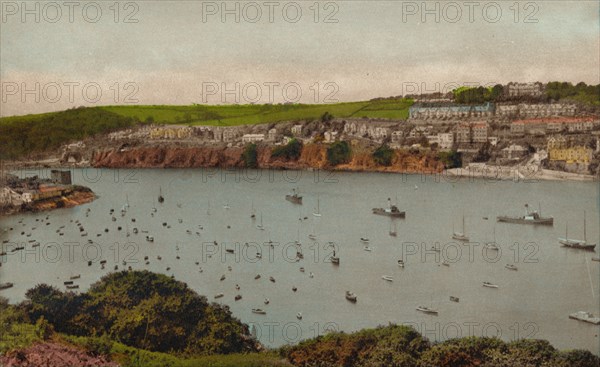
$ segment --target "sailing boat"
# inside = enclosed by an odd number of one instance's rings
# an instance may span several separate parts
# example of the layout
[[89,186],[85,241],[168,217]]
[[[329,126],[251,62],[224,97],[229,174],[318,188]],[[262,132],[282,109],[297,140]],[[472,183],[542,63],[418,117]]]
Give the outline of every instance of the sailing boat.
[[159,187],[159,192],[158,201],[159,203],[163,203],[164,202],[164,198],[162,194],[162,189],[163,188]]
[[586,213],[584,210],[584,221],[583,225],[584,231],[584,240],[570,239],[568,237],[568,222],[566,225],[566,231],[565,238],[559,238],[559,243],[566,247],[574,248],[578,249],[591,250],[593,251],[596,245],[587,243],[586,228]]
[[464,216],[463,214],[462,221],[462,232],[457,232],[453,230],[453,233],[452,238],[461,241],[469,241],[469,237],[465,235],[465,221]]
[[263,218],[262,213],[261,211],[260,220],[260,224],[259,224],[256,226],[258,229],[263,230],[265,229],[263,225]]
[[317,217],[321,217],[320,208],[320,201],[318,196],[317,199],[317,205],[316,210],[317,211],[313,212],[313,216]]
[[395,237],[397,236],[396,222],[392,220],[390,223],[390,227],[389,234],[390,236]]
[[208,215],[210,215],[210,199],[208,202],[208,205],[206,213]]
[[311,232],[308,236],[308,238],[312,240],[316,240],[317,238],[316,233],[315,235],[315,230],[314,221],[313,224],[313,229],[312,234]]
[[489,242],[485,244],[485,248],[491,250],[499,250],[499,248],[497,245],[495,231],[495,227],[494,225],[493,234],[493,242]]

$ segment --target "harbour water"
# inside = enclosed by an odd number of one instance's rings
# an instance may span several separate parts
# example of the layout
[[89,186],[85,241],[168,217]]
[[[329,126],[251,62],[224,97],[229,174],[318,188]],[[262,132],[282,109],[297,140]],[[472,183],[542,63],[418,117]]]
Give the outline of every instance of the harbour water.
[[[580,310],[600,314],[600,262],[590,260],[599,253],[562,248],[556,239],[564,236],[567,223],[570,237],[583,238],[583,211],[587,214],[587,242],[599,243],[598,185],[590,182],[504,181],[438,178],[431,176],[360,173],[331,173],[319,171],[124,170],[73,170],[74,183],[89,186],[99,197],[92,203],[74,208],[1,218],[0,237],[7,255],[1,257],[0,282],[12,282],[15,286],[0,292],[12,302],[24,300],[26,290],[42,282],[64,289],[63,282],[73,275],[82,274],[76,282],[83,291],[115,268],[146,269],[174,276],[208,299],[229,305],[235,317],[255,326],[259,339],[268,346],[277,346],[322,334],[331,329],[350,331],[392,323],[412,325],[430,339],[441,340],[458,336],[479,335],[498,336],[507,341],[527,337],[546,339],[561,349],[583,348],[599,354],[599,327],[568,319],[569,314]],[[543,216],[554,216],[554,226],[538,226],[496,223],[496,215],[524,215],[526,202],[536,210],[540,202]],[[388,197],[407,213],[405,219],[395,219],[371,214],[372,207],[386,207]],[[452,240],[453,229],[461,232],[464,214],[469,244]],[[304,196],[302,206],[284,200],[294,187]],[[417,305],[438,309],[438,316],[417,312]],[[500,251],[484,250],[484,243],[493,241],[494,232]],[[346,290],[354,292],[359,300],[353,304],[344,298]],[[333,241],[340,264],[331,264],[332,247],[328,243]],[[497,289],[482,287],[484,280],[498,285]],[[26,250],[11,252],[15,244],[24,244]],[[83,238],[76,222],[80,221],[88,235]],[[263,308],[267,315],[251,313],[252,308]],[[313,216],[318,198],[321,216]],[[359,238],[369,238],[367,252]],[[300,249],[304,258],[296,262],[296,251]],[[157,203],[160,188],[166,201]],[[398,231],[395,238],[388,234],[393,226]],[[504,268],[508,263],[517,266],[517,271]],[[45,172],[15,172],[23,176]],[[397,260],[404,259],[405,268],[398,267]],[[33,248],[31,240],[39,241],[41,246]],[[459,297],[459,303],[450,301],[449,296]],[[381,278],[385,275],[394,278],[391,282]],[[99,260],[107,260],[103,270]],[[257,228],[262,219],[264,230]],[[224,297],[212,300],[220,292]],[[307,238],[312,232],[317,240]]]

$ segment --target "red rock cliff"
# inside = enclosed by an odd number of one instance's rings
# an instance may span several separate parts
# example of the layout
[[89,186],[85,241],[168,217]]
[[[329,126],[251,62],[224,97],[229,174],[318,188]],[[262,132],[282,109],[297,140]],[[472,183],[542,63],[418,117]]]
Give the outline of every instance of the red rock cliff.
[[[95,153],[93,157],[93,166],[109,168],[190,168],[213,167],[231,168],[245,166],[242,157],[244,148],[234,147],[141,147],[123,151],[114,149]],[[288,161],[284,159],[271,157],[271,147],[259,147],[258,152],[258,163],[260,168],[299,169],[311,168],[356,171],[427,173],[441,172],[444,168],[443,164],[431,153],[412,153],[396,150],[391,166],[385,167],[377,165],[373,160],[369,150],[357,148],[353,150],[353,157],[350,163],[329,168],[326,156],[327,146],[319,144],[308,144],[303,147],[301,155],[297,161]]]

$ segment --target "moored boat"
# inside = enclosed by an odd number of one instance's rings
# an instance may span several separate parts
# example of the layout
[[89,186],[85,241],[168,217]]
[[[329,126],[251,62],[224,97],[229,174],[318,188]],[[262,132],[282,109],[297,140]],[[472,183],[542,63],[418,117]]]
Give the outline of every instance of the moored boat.
[[600,325],[600,317],[596,317],[592,314],[588,312],[583,311],[579,311],[577,312],[569,315],[569,318],[589,323],[596,325]]
[[291,194],[287,194],[285,197],[286,200],[291,202],[295,204],[302,204],[302,195],[301,197],[296,189],[292,189],[292,193]]
[[376,215],[380,215],[393,217],[404,218],[405,216],[405,211],[400,211],[397,206],[398,205],[393,205],[391,204],[391,200],[392,199],[388,198],[388,208],[374,208],[372,209],[372,213]]
[[559,243],[565,247],[580,249],[591,251],[593,251],[596,245],[594,244],[587,243],[586,226],[586,216],[584,210],[583,235],[583,240],[573,239],[568,239],[568,222],[566,225],[566,233],[565,238],[559,238]]
[[425,306],[419,306],[415,309],[418,311],[428,314],[437,315],[438,313],[438,311]]
[[483,282],[483,286],[485,287],[492,288],[499,288],[498,285],[490,283],[491,282]]
[[459,302],[459,298],[454,296],[450,296],[449,299],[450,297],[450,301],[455,302],[459,303],[457,302]]
[[385,275],[384,274],[381,278],[386,281],[391,282],[393,281],[393,277],[391,276]]
[[9,282],[5,283],[0,283],[0,290],[2,290],[10,288],[14,286],[14,284]]
[[357,302],[357,296],[353,292],[347,291],[346,290],[345,298],[349,301],[355,303]]
[[266,311],[263,310],[259,308],[254,308],[253,310],[252,308],[252,313],[264,315],[266,314]]
[[530,211],[528,204],[525,204],[526,211],[525,215],[520,217],[500,216],[497,217],[497,221],[500,222],[520,224],[550,225],[553,226],[553,217],[541,217],[541,207],[539,211]]

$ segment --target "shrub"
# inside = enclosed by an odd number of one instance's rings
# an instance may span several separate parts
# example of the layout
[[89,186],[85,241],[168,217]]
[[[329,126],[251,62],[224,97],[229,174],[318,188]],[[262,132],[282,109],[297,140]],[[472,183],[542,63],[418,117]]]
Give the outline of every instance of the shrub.
[[272,152],[271,156],[277,158],[283,158],[287,160],[298,160],[302,152],[303,143],[296,139],[291,139],[286,145],[282,146],[275,147]]
[[375,150],[373,154],[373,158],[376,163],[380,165],[386,166],[390,166],[392,163],[393,156],[395,151],[388,146],[384,144]]
[[351,148],[347,141],[339,141],[332,144],[327,150],[327,160],[330,165],[334,166],[345,163],[349,162],[351,158]]
[[256,144],[252,143],[251,143],[247,145],[246,146],[242,155],[242,158],[244,162],[244,165],[249,168],[257,168],[258,166],[258,159],[257,148]]

